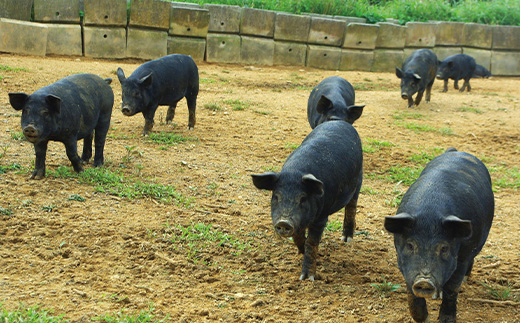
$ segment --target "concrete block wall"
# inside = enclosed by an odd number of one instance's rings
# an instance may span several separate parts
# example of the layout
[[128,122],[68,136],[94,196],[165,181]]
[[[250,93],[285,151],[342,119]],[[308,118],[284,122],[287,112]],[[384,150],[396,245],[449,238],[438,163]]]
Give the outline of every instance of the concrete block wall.
[[[404,27],[392,19],[375,25],[369,24],[362,18],[320,15],[300,15],[227,5],[203,5],[155,0],[133,0],[129,11],[125,0],[0,0],[0,51],[36,55],[82,55],[92,57],[116,59],[129,57],[150,60],[169,54],[176,53],[191,55],[197,62],[234,63],[253,65],[292,65],[334,70],[352,70],[382,72],[392,72],[414,51],[421,48],[431,48],[441,60],[455,54],[463,53],[473,56],[477,62],[487,68],[495,75],[520,75],[520,26],[493,26],[470,23],[449,22],[407,23]],[[79,15],[80,7],[85,14],[81,22]],[[35,22],[29,22],[33,8]]]

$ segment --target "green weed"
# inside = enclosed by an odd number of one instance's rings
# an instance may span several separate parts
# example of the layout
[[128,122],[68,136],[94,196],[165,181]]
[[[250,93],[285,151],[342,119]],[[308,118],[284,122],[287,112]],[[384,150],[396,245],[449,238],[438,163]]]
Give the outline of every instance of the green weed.
[[392,282],[388,281],[386,281],[386,279],[383,274],[382,277],[383,282],[381,283],[372,283],[371,286],[372,286],[380,293],[382,297],[386,297],[387,296],[392,292],[394,292],[398,290],[401,286],[397,284],[392,284]]
[[372,153],[380,150],[384,147],[390,147],[395,146],[393,143],[385,141],[381,141],[376,139],[372,139],[367,137],[363,139],[363,147],[362,145],[363,152],[368,153]]
[[251,104],[247,102],[241,101],[237,99],[227,99],[229,100],[225,100],[224,103],[230,105],[234,111],[241,111],[251,106]]
[[198,141],[198,138],[194,137],[185,137],[181,135],[173,133],[161,132],[159,133],[151,133],[148,138],[149,141],[163,145],[173,145],[177,144],[181,142],[192,141]]
[[211,84],[216,82],[216,80],[208,78],[200,78],[199,82],[202,84]]
[[206,109],[213,111],[221,111],[222,109],[222,107],[217,103],[207,103],[202,106]]
[[0,71],[17,72],[22,72],[20,71],[29,72],[29,70],[28,68],[18,67],[11,67],[7,65],[0,65]]
[[299,144],[290,143],[286,143],[284,146],[285,149],[289,149],[293,150],[299,147]]
[[244,251],[248,251],[252,249],[251,243],[240,240],[233,235],[225,233],[221,231],[213,229],[211,224],[197,223],[192,223],[186,226],[180,225],[171,226],[168,224],[165,225],[170,233],[165,235],[164,238],[170,241],[176,249],[181,249],[185,254],[189,261],[196,263],[211,264],[203,256],[211,246],[215,246],[229,252],[231,255],[239,255]]
[[161,319],[159,319],[153,314],[154,310],[152,303],[149,310],[144,310],[137,312],[127,313],[126,308],[114,314],[105,314],[101,316],[93,318],[94,321],[98,321],[104,323],[161,323],[169,321],[169,315]]
[[503,166],[488,166],[490,173],[493,174],[493,185],[499,188],[503,188],[520,189],[520,167],[507,168]]
[[26,138],[22,131],[18,132],[12,131],[9,133],[11,134],[11,138],[16,141],[26,141]]
[[420,124],[413,122],[406,122],[396,121],[395,124],[404,128],[409,129],[417,133],[424,132],[435,132],[439,133],[443,135],[454,135],[453,129],[449,128],[437,128],[427,125]]
[[483,112],[483,111],[477,108],[475,108],[463,106],[463,107],[458,108],[457,111],[462,112],[472,112],[478,114],[482,114]]
[[327,222],[326,229],[328,231],[335,232],[342,231],[343,222],[341,221],[336,221],[332,220]]
[[58,205],[51,204],[50,205],[42,206],[41,210],[42,209],[44,211],[48,212],[52,212],[57,206]]
[[52,311],[41,309],[38,306],[26,307],[21,303],[15,311],[9,311],[0,304],[0,322],[4,322],[9,323],[13,322],[28,323],[56,323],[67,322],[69,321],[63,318],[64,315],[52,316]]
[[492,297],[494,299],[500,301],[504,301],[511,300],[520,301],[519,295],[516,295],[513,293],[512,284],[508,282],[506,286],[496,284],[495,286],[491,286],[482,282],[481,281],[481,285],[485,288],[486,293]]
[[392,117],[397,120],[412,119],[420,120],[425,118],[426,117],[422,114],[414,112],[400,111],[395,111]]
[[73,194],[69,196],[68,199],[69,200],[81,202],[85,202],[87,200],[80,195],[77,194]]
[[0,165],[0,174],[6,173],[7,171],[12,170],[21,170],[22,168],[22,166],[18,164],[14,163],[11,164],[6,166],[2,165]]
[[14,213],[13,212],[10,208],[6,208],[0,207],[0,215],[10,216]]
[[126,150],[126,154],[122,159],[123,163],[127,163],[129,162],[136,157],[142,157],[144,152],[136,150],[137,146],[124,146],[124,147]]
[[402,166],[396,165],[398,166],[393,166],[388,169],[388,175],[386,175],[386,179],[392,182],[397,183],[402,183],[405,185],[409,186],[414,183],[419,176],[423,169],[423,167],[416,167]]
[[424,166],[429,162],[442,153],[445,149],[437,147],[431,149],[431,152],[426,152],[422,151],[418,153],[413,153],[410,157],[406,158],[411,161]]

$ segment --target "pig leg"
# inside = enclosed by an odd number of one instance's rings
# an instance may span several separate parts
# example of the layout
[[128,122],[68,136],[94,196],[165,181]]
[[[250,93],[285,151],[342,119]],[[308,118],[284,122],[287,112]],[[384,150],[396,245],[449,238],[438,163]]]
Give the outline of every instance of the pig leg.
[[426,94],[425,98],[426,102],[430,102],[431,96],[431,91],[434,81],[434,79],[427,85],[426,90]]
[[99,122],[96,128],[95,133],[94,143],[95,147],[94,166],[99,167],[104,164],[104,147],[109,126],[110,126],[110,118],[105,122]]
[[408,99],[408,108],[412,108],[414,103],[413,100],[412,96],[409,96]]
[[83,148],[83,152],[81,158],[83,164],[87,164],[92,156],[92,147],[93,133],[91,133],[84,138]]
[[34,145],[36,158],[35,161],[35,169],[30,177],[30,179],[34,179],[38,180],[43,178],[45,175],[45,164],[47,148],[48,143],[46,140],[45,142],[41,142]]
[[188,128],[193,130],[196,123],[196,100],[197,96],[195,95],[191,96],[186,96],[189,113],[189,119]]
[[471,273],[473,267],[474,261],[475,260],[471,260],[471,262],[469,264],[468,269],[467,269],[465,274],[464,279],[463,281],[465,282],[469,277]]
[[467,88],[467,90],[469,93],[471,89],[470,82],[469,84],[470,79],[465,79],[462,87],[459,91],[462,92]]
[[326,222],[322,224],[324,225],[316,224],[316,227],[310,228],[309,227],[308,236],[305,242],[304,256],[301,275],[299,279],[302,280],[309,278],[309,280],[314,281],[316,272],[316,267],[318,255],[318,246],[320,242],[322,234],[326,224]]
[[459,89],[458,83],[458,79],[455,79],[454,82],[454,89]]
[[167,124],[171,123],[174,118],[175,114],[176,106],[177,106],[177,102],[173,103],[175,104],[170,105],[167,111],[166,121],[166,125]]
[[352,198],[350,202],[346,205],[345,209],[345,213],[343,225],[343,234],[341,240],[347,242],[347,243],[351,241],[352,241],[356,224],[355,219],[357,204],[357,198]]
[[80,158],[77,153],[77,141],[75,138],[71,138],[66,141],[63,142],[65,146],[67,155],[72,164],[73,167],[76,172],[82,172],[83,170],[82,163]]
[[421,90],[420,92],[419,90],[415,99],[415,106],[418,106],[420,103],[421,102],[424,91],[425,90]]
[[145,119],[145,124],[143,130],[143,136],[147,136],[152,129],[154,125],[154,116],[158,105],[156,105],[155,108],[153,108],[145,112],[143,110],[143,115]]
[[444,82],[444,86],[442,92],[447,92],[448,90],[448,79],[445,79]]
[[293,237],[293,241],[297,247],[298,249],[299,254],[304,254],[305,247],[305,239],[306,241],[305,234],[305,229],[304,229],[296,232]]
[[425,322],[428,318],[428,312],[426,302],[427,301],[423,298],[417,297],[411,292],[413,291],[408,290],[408,303],[410,312],[413,319],[417,322]]
[[468,270],[471,271],[473,261],[467,261],[464,259],[458,259],[458,263],[457,268],[448,281],[442,288],[442,293],[443,297],[439,313],[439,321],[442,323],[452,323],[456,322],[457,300],[458,295],[461,285]]

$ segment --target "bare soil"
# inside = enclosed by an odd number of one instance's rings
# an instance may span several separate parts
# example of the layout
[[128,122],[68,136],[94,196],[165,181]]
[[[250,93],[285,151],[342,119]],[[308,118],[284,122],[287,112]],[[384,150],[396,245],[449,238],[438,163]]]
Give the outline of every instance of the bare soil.
[[[384,178],[391,166],[414,166],[410,155],[453,147],[476,155],[497,171],[491,172],[494,182],[502,176],[501,170],[514,169],[520,162],[520,78],[473,79],[471,92],[459,93],[450,81],[449,92],[441,94],[442,82],[434,83],[431,102],[409,110],[399,94],[399,80],[391,73],[337,72],[302,68],[199,64],[201,81],[195,130],[187,130],[188,114],[185,100],[180,101],[173,125],[165,125],[166,106],[158,108],[153,133],[168,132],[198,139],[171,145],[158,144],[142,136],[143,116],[124,117],[121,111],[121,88],[115,72],[120,65],[128,75],[143,62],[96,60],[73,57],[34,57],[0,54],[0,65],[23,70],[0,70],[0,147],[8,147],[0,162],[2,166],[21,164],[22,170],[9,170],[0,176],[0,302],[5,310],[37,304],[75,322],[89,322],[93,317],[122,311],[131,313],[152,308],[157,318],[168,316],[172,322],[410,322],[403,279],[398,269],[392,236],[383,230],[383,217],[396,213],[395,198],[408,188]],[[270,218],[270,194],[253,187],[250,174],[280,169],[289,153],[311,130],[305,116],[309,91],[323,79],[336,74],[356,85],[356,104],[366,104],[363,116],[354,124],[366,146],[374,139],[394,144],[364,154],[364,188],[358,203],[356,237],[348,246],[340,241],[341,230],[327,230],[320,245],[317,281],[298,281],[302,260],[292,242],[275,237]],[[77,178],[58,178],[48,173],[70,165],[62,143],[50,143],[47,155],[47,177],[38,181],[28,179],[34,163],[33,144],[15,138],[20,132],[20,114],[10,107],[7,92],[31,92],[78,71],[112,77],[115,100],[111,127],[105,148],[105,168],[122,173],[127,180],[172,186],[190,205],[148,197],[130,199],[98,190],[92,185],[79,183]],[[519,197],[517,188],[495,187],[496,211],[488,242],[476,259],[471,278],[462,285],[458,306],[459,322],[520,322],[519,299],[495,300],[482,284],[494,287],[509,286],[513,295],[518,295],[520,287]],[[381,284],[383,279],[402,286],[398,291],[383,296],[372,284]],[[430,316],[435,322],[441,301],[429,299]],[[197,240],[194,227],[210,228],[203,241]],[[429,132],[406,129],[405,124],[429,125]],[[343,211],[329,217],[331,223],[341,223]],[[182,237],[182,228],[192,229],[192,237]],[[75,194],[85,198],[84,202],[73,200]]]

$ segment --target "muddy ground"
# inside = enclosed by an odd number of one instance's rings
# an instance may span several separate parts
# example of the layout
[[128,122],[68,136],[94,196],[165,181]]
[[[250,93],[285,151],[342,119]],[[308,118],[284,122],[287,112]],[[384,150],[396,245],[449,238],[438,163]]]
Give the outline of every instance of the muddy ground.
[[[1,165],[6,173],[0,174],[0,301],[5,309],[38,305],[75,322],[85,322],[105,314],[132,313],[153,308],[154,316],[176,322],[410,322],[403,279],[398,269],[392,236],[383,230],[383,217],[395,214],[396,202],[408,186],[399,179],[389,180],[392,166],[418,169],[422,164],[410,158],[419,155],[437,155],[450,146],[477,155],[493,170],[496,205],[494,222],[486,245],[476,259],[472,276],[463,286],[459,297],[458,318],[460,322],[519,322],[520,256],[518,205],[518,166],[520,159],[520,78],[472,79],[472,92],[459,93],[451,88],[443,94],[441,81],[434,84],[431,102],[409,110],[399,94],[399,80],[391,73],[336,72],[302,68],[199,64],[201,82],[195,130],[187,130],[188,116],[185,100],[180,101],[173,125],[165,125],[166,107],[159,107],[153,134],[175,133],[188,140],[176,144],[158,143],[142,136],[143,116],[124,117],[121,112],[121,88],[114,71],[121,66],[128,76],[141,62],[62,57],[30,57],[0,54],[0,127]],[[340,241],[342,212],[331,215],[320,248],[317,281],[298,281],[302,259],[293,243],[274,236],[270,216],[270,194],[254,188],[250,175],[280,169],[287,155],[311,132],[306,117],[307,99],[312,88],[326,76],[340,75],[356,86],[356,103],[367,105],[361,118],[354,124],[364,142],[364,182],[358,205],[356,236],[348,246]],[[115,99],[112,122],[105,148],[105,170],[120,176],[112,190],[98,179],[89,185],[73,174],[62,143],[50,143],[47,155],[47,178],[37,181],[28,179],[34,165],[34,146],[21,138],[20,113],[10,108],[7,92],[32,92],[72,73],[88,72],[112,78]],[[396,291],[384,294],[377,290],[384,280],[403,286]],[[148,185],[150,194],[130,197],[137,184]],[[440,301],[428,300],[432,321],[437,318]],[[510,290],[509,297],[493,298],[485,286],[498,291]],[[160,189],[177,195],[169,198]],[[92,163],[85,168],[92,173]]]

